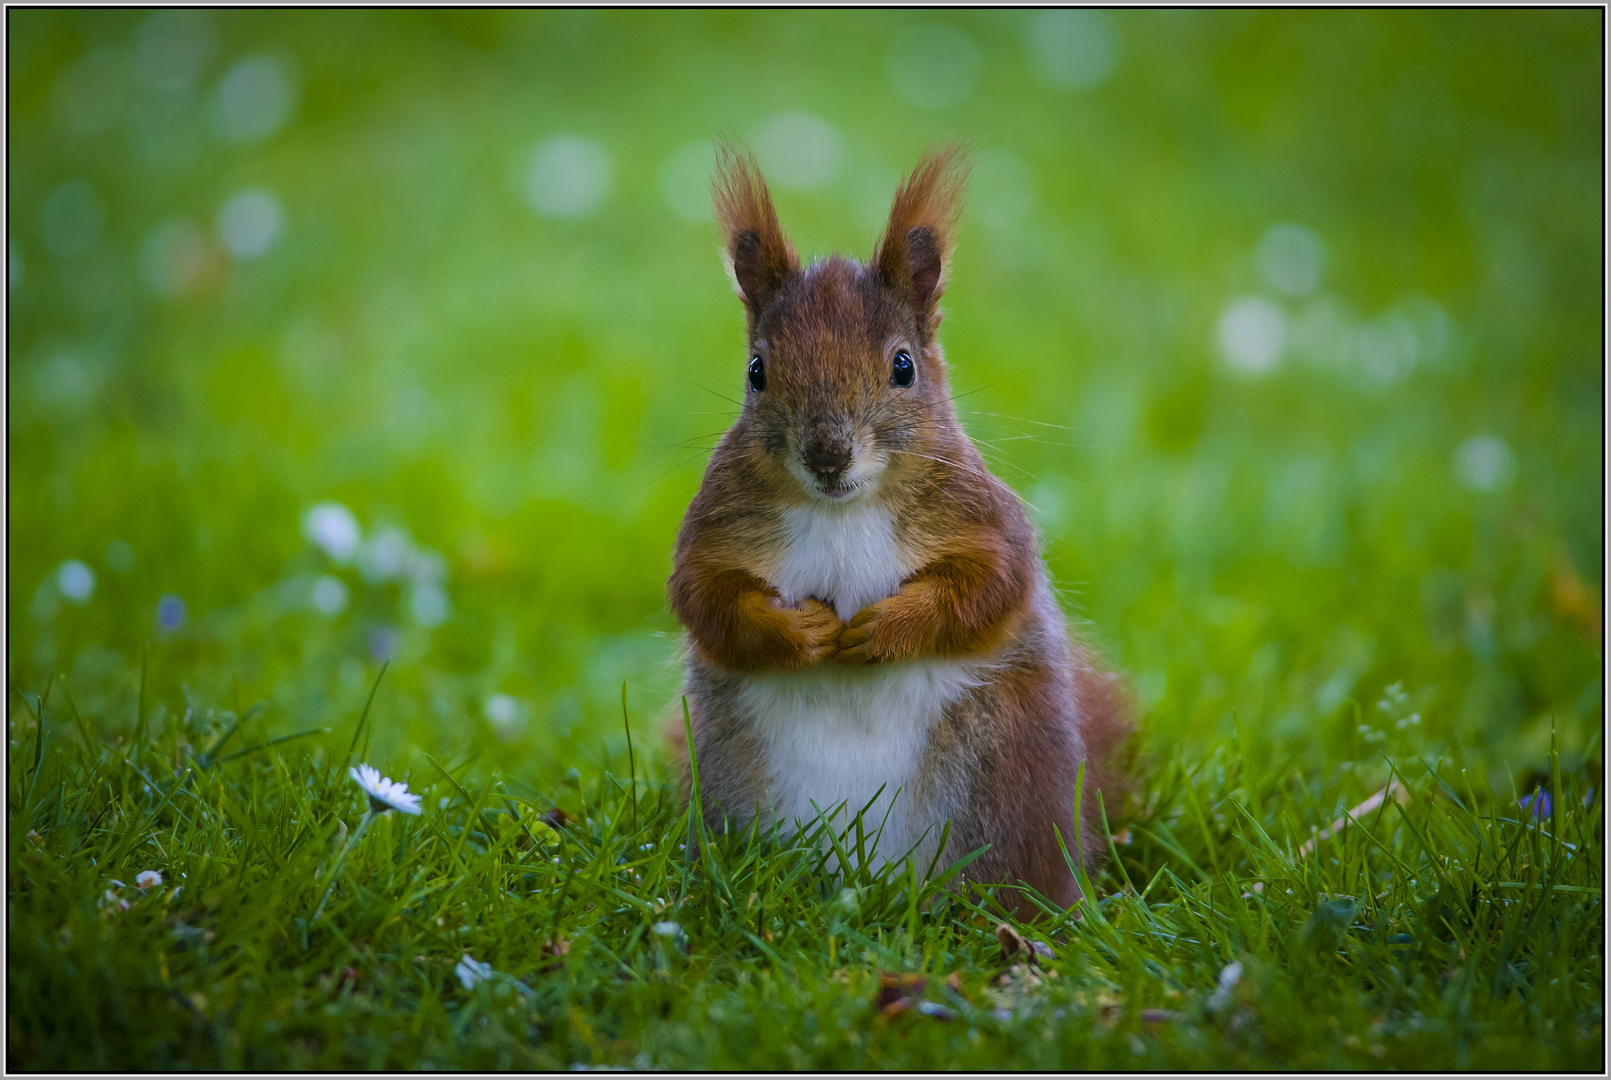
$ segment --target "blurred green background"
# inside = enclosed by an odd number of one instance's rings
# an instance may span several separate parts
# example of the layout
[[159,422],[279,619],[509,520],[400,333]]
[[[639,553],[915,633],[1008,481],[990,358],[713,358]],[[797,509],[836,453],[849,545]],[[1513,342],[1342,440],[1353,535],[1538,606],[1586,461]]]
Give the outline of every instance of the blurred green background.
[[376,709],[376,761],[406,765],[413,747],[547,775],[620,748],[620,682],[645,725],[674,698],[677,639],[662,593],[675,528],[742,385],[743,316],[720,267],[706,197],[713,134],[754,147],[801,250],[869,254],[898,177],[931,142],[970,139],[976,168],[941,331],[966,422],[994,467],[1035,507],[1051,572],[1091,639],[1130,679],[1159,754],[1227,739],[1270,767],[1370,760],[1378,749],[1441,748],[1519,771],[1543,762],[1553,716],[1567,757],[1599,756],[1602,514],[1602,13],[1596,10],[1337,12],[244,12],[11,9],[8,15],[8,686],[33,691],[61,671],[81,713],[110,736],[131,731],[147,642],[149,722],[159,729],[266,698],[265,730],[351,725],[381,659],[394,660]]

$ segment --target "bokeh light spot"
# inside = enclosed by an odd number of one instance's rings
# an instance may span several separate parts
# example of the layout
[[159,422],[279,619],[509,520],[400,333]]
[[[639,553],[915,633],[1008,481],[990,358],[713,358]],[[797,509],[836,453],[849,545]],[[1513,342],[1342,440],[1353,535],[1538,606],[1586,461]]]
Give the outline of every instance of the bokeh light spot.
[[592,139],[566,134],[552,137],[537,146],[531,155],[525,176],[525,194],[532,208],[543,217],[562,220],[572,220],[584,218],[596,212],[608,198],[612,183],[612,168],[609,154],[602,145]]
[[449,606],[447,594],[441,587],[430,583],[423,583],[415,586],[410,599],[410,612],[418,624],[428,629],[438,626],[447,621]]
[[1055,86],[1077,89],[1092,87],[1104,82],[1117,67],[1122,57],[1121,39],[1111,17],[1101,10],[1046,10],[1031,17],[1026,30],[1027,46],[1041,74]]
[[136,36],[133,53],[134,66],[140,77],[157,88],[169,91],[186,91],[193,86],[213,52],[214,34],[210,14],[196,9],[170,9],[155,12],[143,22]]
[[70,559],[63,562],[58,568],[56,574],[56,585],[63,597],[76,604],[82,605],[88,601],[94,593],[96,582],[94,571],[85,563],[76,559]]
[[63,351],[54,354],[33,371],[31,381],[34,394],[40,404],[63,414],[74,414],[82,411],[92,403],[104,380],[106,372],[101,366],[88,363],[77,352]]
[[1313,230],[1300,224],[1278,223],[1270,227],[1260,240],[1256,250],[1256,260],[1261,274],[1268,285],[1277,291],[1292,296],[1302,296],[1313,292],[1321,282],[1325,267],[1325,246],[1319,235]]
[[376,661],[384,661],[392,659],[396,654],[400,639],[398,632],[390,626],[378,626],[371,631],[368,642],[371,655]]
[[303,516],[302,531],[304,536],[338,563],[344,563],[351,559],[357,551],[361,541],[361,533],[357,520],[350,510],[338,501],[324,501],[310,508]]
[[957,104],[966,99],[972,90],[980,65],[979,48],[969,36],[953,27],[941,24],[931,24],[912,28],[902,33],[891,43],[888,54],[888,72],[891,84],[901,98],[913,104],[931,108],[941,108]]
[[311,603],[316,610],[327,616],[333,616],[340,613],[346,607],[348,600],[348,589],[341,580],[330,575],[321,575],[314,580],[310,592]]
[[1236,299],[1226,307],[1217,324],[1216,341],[1221,358],[1234,370],[1251,375],[1263,375],[1274,369],[1280,362],[1287,338],[1287,322],[1285,314],[1277,304],[1265,298],[1256,296]]
[[1509,445],[1500,437],[1488,435],[1470,437],[1460,444],[1455,453],[1454,464],[1457,477],[1464,486],[1474,491],[1487,492],[1498,490],[1508,485],[1514,477],[1516,470],[1515,455]]
[[1401,312],[1390,312],[1361,327],[1355,341],[1359,369],[1367,384],[1378,389],[1403,380],[1414,368],[1419,358],[1419,341],[1415,324]]
[[186,606],[182,598],[173,594],[165,594],[159,599],[156,613],[158,626],[165,631],[171,632],[181,627],[186,615]]
[[768,181],[781,188],[810,189],[823,187],[837,175],[842,157],[841,137],[833,125],[816,115],[802,112],[776,115],[765,122],[753,137],[755,152]]
[[183,219],[169,219],[151,227],[140,245],[139,260],[142,279],[150,289],[161,296],[180,296],[190,291],[204,278],[212,254],[206,236],[190,221]]
[[215,129],[228,140],[243,143],[258,142],[274,134],[288,121],[295,107],[297,91],[294,73],[285,61],[274,56],[260,55],[239,60],[224,74],[215,91],[212,102],[212,118]]
[[411,545],[406,535],[394,527],[383,527],[357,548],[358,569],[366,581],[376,583],[395,579],[403,574],[408,565],[411,553]]
[[487,697],[483,707],[483,714],[493,726],[500,738],[509,739],[517,736],[524,729],[527,712],[525,705],[518,699],[506,693],[496,693]]
[[223,203],[217,215],[216,231],[222,245],[237,259],[250,260],[260,257],[273,247],[283,227],[283,213],[280,202],[271,191],[261,188],[251,188],[236,193]]

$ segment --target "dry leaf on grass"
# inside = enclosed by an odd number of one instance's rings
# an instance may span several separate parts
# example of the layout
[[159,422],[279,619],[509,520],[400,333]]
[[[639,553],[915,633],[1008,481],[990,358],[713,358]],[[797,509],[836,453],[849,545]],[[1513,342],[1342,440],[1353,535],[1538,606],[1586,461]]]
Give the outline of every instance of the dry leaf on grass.
[[1039,965],[1040,959],[1054,959],[1055,953],[1046,943],[1026,938],[1008,924],[1002,923],[997,926],[995,933],[1001,946],[1003,962],[1012,962],[1020,958],[1026,959],[1032,965]]
[[927,977],[923,975],[881,972],[879,979],[879,987],[874,998],[874,1005],[883,1016],[893,1016],[918,1005],[927,984]]

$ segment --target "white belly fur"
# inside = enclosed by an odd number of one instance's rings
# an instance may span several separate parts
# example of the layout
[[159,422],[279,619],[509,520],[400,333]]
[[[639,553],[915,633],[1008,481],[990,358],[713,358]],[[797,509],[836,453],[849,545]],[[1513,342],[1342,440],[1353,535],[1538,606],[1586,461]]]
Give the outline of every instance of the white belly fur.
[[790,605],[813,596],[834,606],[840,618],[847,621],[865,606],[893,594],[903,579],[917,569],[904,557],[895,540],[893,516],[878,504],[857,502],[847,506],[809,505],[792,508],[783,513],[785,543],[775,565],[767,569],[766,577]]
[[778,821],[789,834],[799,820],[809,829],[821,810],[841,830],[866,806],[863,828],[869,839],[883,825],[876,851],[882,861],[900,858],[921,841],[917,857],[922,871],[935,850],[948,806],[919,803],[913,791],[931,731],[946,705],[981,681],[986,662],[928,659],[852,669],[829,662],[806,672],[756,674],[745,678],[738,703],[767,758],[769,822]]
[[[920,861],[932,856],[947,808],[914,804],[913,789],[930,734],[946,706],[981,681],[986,662],[930,658],[868,667],[844,667],[829,661],[805,672],[764,673],[746,676],[738,705],[766,753],[770,811],[786,830],[845,804],[833,817],[840,829],[884,790],[864,816],[868,836],[884,823],[877,850],[883,860],[900,858],[929,832],[919,852]],[[808,505],[784,512],[786,544],[765,576],[789,604],[813,596],[832,605],[845,621],[867,605],[894,594],[902,580],[918,568],[899,550],[890,511],[869,502],[840,507]]]

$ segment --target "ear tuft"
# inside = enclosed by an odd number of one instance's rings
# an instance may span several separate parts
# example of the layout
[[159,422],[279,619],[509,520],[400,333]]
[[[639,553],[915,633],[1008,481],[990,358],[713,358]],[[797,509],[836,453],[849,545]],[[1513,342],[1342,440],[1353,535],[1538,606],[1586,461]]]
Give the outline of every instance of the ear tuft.
[[780,225],[766,183],[752,154],[722,139],[716,145],[717,163],[712,185],[716,218],[724,234],[724,261],[740,296],[747,306],[752,326],[788,277],[799,270],[799,261]]
[[874,255],[873,264],[882,280],[907,299],[925,335],[936,325],[935,306],[943,290],[945,275],[953,244],[968,174],[961,143],[927,151],[896,193],[887,228]]

